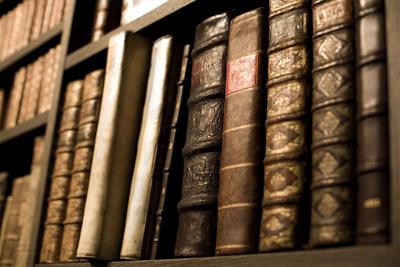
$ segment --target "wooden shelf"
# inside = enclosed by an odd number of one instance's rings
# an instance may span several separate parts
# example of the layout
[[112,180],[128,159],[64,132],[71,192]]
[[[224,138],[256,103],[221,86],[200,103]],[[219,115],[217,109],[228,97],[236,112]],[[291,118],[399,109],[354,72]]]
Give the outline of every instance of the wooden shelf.
[[[378,246],[367,246],[369,247],[360,246],[337,248],[308,250],[287,252],[250,254],[246,255],[209,257],[178,259],[154,260],[126,261],[118,261],[109,263],[108,267],[132,267],[177,266],[200,267],[204,266],[249,267],[265,266],[282,267],[315,267],[319,266],[330,267],[365,267],[386,266],[384,267],[398,266],[397,259],[392,256],[394,247],[387,245],[382,245]],[[106,263],[67,263],[63,264],[36,264],[35,267],[102,267],[107,266]]]
[[170,0],[155,9],[133,21],[128,24],[119,27],[108,33],[101,38],[97,41],[86,45],[73,52],[67,56],[66,64],[65,69],[69,69],[90,58],[98,53],[107,49],[108,44],[111,37],[119,33],[124,31],[128,31],[137,32],[154,23],[193,3],[197,0]]
[[48,112],[41,114],[26,122],[16,126],[16,127],[0,131],[0,145],[5,143],[16,138],[26,134],[30,132],[46,125],[48,120]]
[[60,23],[60,24],[56,26],[41,36],[36,40],[30,43],[29,45],[17,52],[13,55],[5,59],[4,61],[0,62],[0,72],[2,72],[19,61],[33,52],[46,44],[61,34],[63,30],[63,23]]

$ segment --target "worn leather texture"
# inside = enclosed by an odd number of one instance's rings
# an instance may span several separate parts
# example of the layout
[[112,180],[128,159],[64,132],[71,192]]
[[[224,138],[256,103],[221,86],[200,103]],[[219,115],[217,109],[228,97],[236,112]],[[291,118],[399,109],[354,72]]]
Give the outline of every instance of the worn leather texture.
[[357,137],[358,142],[357,157],[358,184],[357,207],[357,243],[381,243],[388,242],[389,228],[389,160],[388,149],[389,145],[388,124],[388,94],[386,78],[386,47],[385,36],[384,1],[380,0],[357,0],[356,5],[356,47],[357,71]]
[[196,27],[194,47],[192,53],[193,61],[192,68],[190,97],[188,101],[188,126],[185,146],[183,150],[184,162],[182,197],[178,205],[179,215],[179,223],[175,253],[175,257],[213,256],[215,249],[215,243],[217,208],[219,173],[220,157],[223,122],[224,93],[225,85],[228,32],[229,34],[230,13],[221,13],[205,20]]
[[312,199],[310,243],[312,247],[348,244],[352,243],[354,239],[354,190],[352,186],[355,180],[355,114],[354,61],[353,0],[313,0],[313,95],[312,116],[313,120],[312,129]]

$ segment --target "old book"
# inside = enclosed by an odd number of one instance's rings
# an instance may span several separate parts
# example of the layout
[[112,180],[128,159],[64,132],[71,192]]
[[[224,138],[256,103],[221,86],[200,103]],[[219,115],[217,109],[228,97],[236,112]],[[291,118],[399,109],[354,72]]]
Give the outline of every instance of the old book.
[[26,80],[24,85],[23,94],[20,107],[20,111],[18,115],[18,119],[17,124],[21,124],[27,120],[27,111],[29,106],[30,98],[33,92],[32,89],[32,82],[34,78],[34,64],[32,63],[26,67],[27,69]]
[[22,67],[15,73],[14,80],[11,91],[8,103],[6,116],[5,121],[5,128],[11,128],[16,126],[20,110],[22,99],[24,87],[26,79],[27,70],[26,67]]
[[6,199],[7,195],[6,196],[9,174],[6,172],[0,172],[0,227],[1,229],[1,224],[3,217],[4,212],[6,203]]
[[353,0],[324,0],[322,1],[313,1],[313,85],[312,96],[313,100],[312,111],[312,182],[311,186],[312,196],[311,225],[309,242],[311,246],[324,246],[346,244],[353,242],[354,234],[354,216],[353,190],[351,185],[355,179],[355,169],[354,140],[355,136],[354,107],[354,89],[353,80],[354,70],[353,63],[354,59],[353,34]]
[[151,47],[151,42],[143,37],[129,33],[120,33],[112,38],[109,45],[103,95],[94,150],[85,210],[83,219],[82,228],[77,251],[77,257],[92,258],[107,260],[114,260],[119,258],[126,210],[129,194],[130,179],[132,174],[141,116],[149,67]]
[[36,0],[35,3],[35,16],[33,21],[31,35],[30,34],[30,39],[31,41],[37,39],[40,35],[43,21],[45,10],[46,4],[46,0]]
[[160,6],[168,1],[169,0],[125,0],[123,6],[123,13],[122,15],[123,19],[121,23],[122,24],[126,24],[130,22],[139,18],[147,13],[148,13]]
[[293,1],[289,4],[283,4],[279,2],[271,2],[270,9],[269,24],[270,35],[268,50],[268,85],[265,152],[264,167],[264,194],[259,246],[261,251],[291,249],[299,246],[304,240],[300,240],[300,231],[305,238],[301,217],[305,215],[301,205],[303,199],[306,175],[306,155],[308,144],[307,131],[307,116],[310,87],[310,64],[309,60],[311,52],[307,44],[310,40],[309,25],[309,10],[308,1]]
[[50,50],[44,55],[43,62],[44,67],[43,68],[43,75],[39,94],[38,113],[43,113],[47,111],[47,107],[49,100],[49,94],[50,96],[52,74],[54,67],[54,52],[55,52],[54,48]]
[[91,165],[97,125],[100,109],[100,103],[102,94],[104,78],[104,70],[100,69],[87,74],[84,81],[82,96],[82,105],[80,113],[78,132],[76,140],[75,153],[72,169],[72,174],[69,189],[67,208],[64,224],[63,236],[61,245],[60,262],[68,262],[79,261],[76,256],[85,205]]
[[257,252],[258,244],[261,198],[262,172],[262,152],[264,129],[264,113],[265,108],[264,101],[266,61],[266,12],[263,7],[238,16],[231,22],[229,35],[227,73],[225,93],[224,113],[220,170],[217,229],[216,240],[216,255],[223,255]]
[[117,1],[113,0],[114,1],[108,0],[97,0],[95,17],[94,24],[92,32],[92,42],[97,41],[102,36],[114,28],[118,26],[120,19],[119,17],[121,5],[121,0]]
[[190,45],[185,45],[183,51],[182,60],[180,68],[180,75],[177,84],[175,103],[172,120],[170,125],[169,134],[169,139],[168,148],[163,167],[163,174],[161,186],[161,190],[156,216],[156,222],[152,244],[150,257],[151,259],[162,258],[169,258],[173,256],[175,243],[178,218],[176,207],[179,201],[182,181],[181,177],[183,169],[183,160],[181,156],[181,152],[183,148],[186,131],[187,118],[187,109],[185,104],[189,96],[190,67],[191,67],[190,53],[191,49]]
[[53,0],[46,0],[45,10],[44,12],[42,25],[41,30],[41,34],[43,34],[47,32],[50,28],[51,15],[53,8],[54,4],[60,0],[55,1]]
[[15,53],[19,44],[19,36],[21,36],[22,30],[22,26],[21,28],[23,16],[23,11],[25,3],[20,3],[13,11],[14,13],[12,29],[11,34],[8,45],[7,51],[7,55],[10,56]]
[[[72,168],[74,153],[75,139],[68,141],[59,141],[58,144],[69,144],[66,146],[58,146],[54,154],[54,164],[52,173],[46,218],[40,255],[40,262],[50,263],[59,261],[60,252],[63,229],[63,224],[65,217],[70,180],[72,172]],[[83,80],[76,80],[69,83],[66,88],[59,131],[61,137],[64,131],[77,130],[83,85]]]
[[51,29],[56,26],[61,22],[62,15],[64,10],[65,0],[56,0],[54,4],[50,20],[49,28]]
[[14,9],[9,12],[8,13],[7,35],[4,41],[3,54],[3,60],[9,56],[10,55],[9,50],[10,52],[10,44],[12,40],[13,24],[14,26],[15,19],[16,9]]
[[388,241],[389,227],[389,165],[388,142],[389,138],[388,131],[388,93],[386,81],[386,53],[385,30],[384,1],[380,0],[369,1],[363,0],[358,0],[355,5],[357,18],[356,27],[357,88],[357,137],[358,142],[357,155],[358,186],[357,205],[357,243],[382,243]]
[[[0,89],[0,129],[3,125],[5,114],[5,109],[6,99],[5,90],[1,88]],[[1,222],[1,218],[0,220]]]
[[33,75],[30,85],[30,91],[29,96],[28,105],[26,109],[25,120],[28,120],[34,118],[37,113],[38,106],[39,102],[41,81],[42,81],[42,73],[44,66],[43,62],[44,58],[43,57],[39,57],[33,64],[33,71],[32,77]]
[[193,60],[190,97],[188,101],[188,126],[185,146],[183,150],[184,162],[182,197],[178,205],[179,217],[179,222],[175,252],[176,257],[188,257],[213,255],[215,250],[215,238],[216,226],[220,157],[223,121],[223,114],[227,48],[230,18],[230,13],[221,13],[205,20],[196,27],[194,47],[192,53]]
[[36,0],[26,0],[26,13],[23,20],[23,26],[20,49],[26,47],[29,43],[29,41],[33,26],[33,22],[36,11],[35,10]]
[[20,222],[21,210],[25,196],[26,188],[28,185],[28,177],[21,177],[15,178],[13,182],[11,196],[10,200],[7,200],[7,205],[6,209],[7,211],[2,224],[2,228],[4,228],[4,233],[2,230],[2,235],[0,238],[1,242],[0,247],[0,266],[14,266],[16,251],[20,234],[21,228]]
[[172,118],[173,101],[176,91],[176,84],[178,77],[178,67],[176,63],[180,62],[179,56],[182,56],[181,45],[171,36],[163,36],[154,42],[151,59],[149,76],[147,82],[147,86],[142,118],[131,185],[121,251],[120,255],[122,259],[137,259],[149,257],[149,251],[145,248],[150,246],[146,237],[154,234],[154,214],[155,216],[154,204],[159,196],[159,192],[161,177],[162,164],[165,159],[166,150],[168,138],[167,131]]
[[39,190],[41,166],[44,148],[44,136],[40,136],[35,138],[33,150],[33,155],[31,167],[31,172],[29,178],[30,180],[29,185],[26,189],[27,191],[26,196],[25,221],[21,226],[21,231],[16,252],[16,256],[14,266],[19,267],[28,266],[30,258],[30,250],[33,245],[31,241],[36,230],[33,225],[32,222],[37,213],[37,210],[40,205],[38,198],[38,190]]

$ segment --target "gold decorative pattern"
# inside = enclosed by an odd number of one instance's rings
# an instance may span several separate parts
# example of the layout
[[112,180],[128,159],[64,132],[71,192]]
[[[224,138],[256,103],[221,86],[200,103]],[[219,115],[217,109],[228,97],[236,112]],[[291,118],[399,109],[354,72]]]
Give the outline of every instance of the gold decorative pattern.
[[273,86],[269,88],[268,93],[268,105],[267,115],[269,119],[273,118],[277,116],[288,115],[294,113],[300,112],[304,112],[306,105],[306,92],[304,83],[296,80],[286,83],[278,84]]

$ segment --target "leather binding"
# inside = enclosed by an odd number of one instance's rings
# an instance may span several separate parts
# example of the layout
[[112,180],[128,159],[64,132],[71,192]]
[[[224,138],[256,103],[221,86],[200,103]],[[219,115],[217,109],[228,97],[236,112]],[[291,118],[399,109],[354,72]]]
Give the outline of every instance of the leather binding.
[[25,215],[21,220],[21,229],[14,265],[16,267],[24,267],[29,265],[30,259],[30,255],[33,245],[31,241],[34,234],[37,230],[32,222],[37,214],[37,209],[40,205],[38,197],[38,192],[40,189],[40,181],[41,179],[40,174],[43,155],[44,147],[44,136],[37,136],[34,141],[33,153],[31,167],[31,172],[29,178],[29,186],[27,186],[25,195],[26,197],[26,201],[23,209],[21,212]]
[[26,189],[29,181],[27,176],[23,176],[14,179],[12,186],[12,190],[11,195],[7,198],[6,215],[3,220],[1,233],[0,240],[0,266],[14,266],[15,259],[21,227],[19,223],[20,217],[24,214],[21,214],[21,209],[25,196]]
[[26,114],[25,119],[28,120],[34,118],[37,113],[38,106],[39,102],[39,95],[42,77],[43,67],[44,69],[43,61],[43,57],[39,57],[33,64],[33,71],[31,83],[30,88],[29,99],[28,104],[26,110]]
[[185,146],[183,150],[184,164],[182,191],[182,197],[178,205],[179,222],[175,252],[175,257],[189,257],[214,255],[215,243],[220,157],[223,121],[223,114],[227,48],[230,18],[230,13],[221,13],[205,20],[196,27],[194,46],[192,53],[193,62],[192,67],[190,96],[188,102],[188,126]]
[[20,106],[22,101],[24,86],[26,79],[27,70],[26,67],[21,67],[16,73],[14,77],[14,79],[8,103],[6,116],[5,121],[5,128],[11,128],[16,126],[20,110]]
[[104,79],[104,70],[100,69],[91,72],[85,76],[82,94],[82,105],[80,111],[78,133],[76,139],[75,153],[72,168],[72,174],[69,188],[68,201],[66,211],[62,241],[61,245],[60,262],[66,262],[83,261],[76,258],[76,253],[78,245],[86,198],[92,160],[95,137],[100,109],[100,103],[102,94]]
[[[5,90],[1,88],[0,89],[0,127],[4,126],[3,125],[5,109]],[[0,220],[1,222],[1,218]]]
[[51,14],[53,9],[53,5],[59,0],[56,1],[48,0],[46,2],[45,10],[44,12],[42,25],[41,30],[41,34],[43,34],[50,30],[50,26]]
[[20,111],[18,117],[17,124],[21,124],[27,120],[27,111],[32,93],[34,93],[32,90],[32,86],[34,66],[33,64],[29,64],[27,67],[26,81],[25,82],[22,99],[21,100]]
[[269,25],[270,35],[268,50],[268,86],[265,153],[264,164],[264,194],[259,247],[260,251],[268,251],[290,249],[300,246],[301,240],[298,233],[302,231],[302,223],[301,204],[304,197],[304,187],[306,180],[307,132],[307,108],[310,87],[309,83],[310,53],[308,45],[309,37],[309,2],[302,0],[292,1],[288,4],[272,1],[270,6]]
[[[57,146],[55,153],[54,165],[51,180],[46,219],[44,229],[40,258],[40,262],[53,263],[59,261],[59,257],[61,245],[61,241],[63,232],[63,224],[65,216],[67,203],[67,198],[71,176],[74,153],[75,135],[78,125],[78,117],[80,108],[83,83],[83,80],[76,80],[68,83],[65,93],[63,108],[59,130],[59,137],[67,136],[66,140],[60,141],[57,143],[65,146]],[[64,134],[65,131],[69,131],[71,133]]]
[[120,255],[122,259],[133,259],[148,258],[150,253],[151,245],[154,233],[155,217],[160,191],[162,175],[162,169],[165,158],[168,145],[168,128],[171,122],[176,92],[176,84],[179,74],[179,66],[181,59],[183,46],[172,35],[167,35],[156,40],[153,45],[150,70],[148,79],[142,119],[135,160],[125,224],[125,228]]
[[389,226],[389,165],[388,142],[389,138],[388,131],[388,93],[386,79],[386,53],[385,30],[384,1],[380,0],[367,1],[359,0],[356,3],[356,49],[357,71],[357,138],[358,142],[357,155],[358,186],[357,207],[357,243],[364,244],[381,243],[388,242]]
[[96,11],[93,29],[92,34],[92,42],[97,41],[102,36],[114,28],[118,26],[120,19],[119,15],[121,6],[121,0],[97,0]]
[[52,92],[54,89],[52,86],[53,73],[56,72],[56,63],[55,48],[53,48],[48,51],[44,57],[44,63],[43,63],[45,67],[43,73],[43,78],[41,86],[39,101],[38,110],[38,114],[43,113],[49,110],[51,106],[51,102]]
[[51,29],[56,26],[61,22],[62,15],[64,10],[65,0],[57,0],[53,7],[53,8],[50,20],[49,28]]
[[35,16],[33,22],[32,29],[30,37],[30,41],[32,41],[38,38],[40,35],[43,19],[45,11],[46,0],[36,0],[35,3],[36,3],[35,10]]
[[151,42],[147,39],[138,35],[125,32],[112,37],[109,44],[104,86],[104,91],[102,99],[94,149],[86,203],[77,252],[77,257],[92,258],[103,260],[115,260],[119,258],[130,185],[135,157],[136,147],[143,105],[151,51]]
[[265,53],[267,33],[266,12],[265,8],[259,8],[240,15],[233,19],[230,26],[229,38],[223,125],[219,188],[218,210],[216,244],[216,255],[243,254],[257,251],[259,231],[261,195],[262,153],[264,129],[263,125],[264,117],[264,96],[265,84],[264,75],[266,71]]
[[187,115],[187,109],[185,104],[189,96],[190,66],[191,66],[190,53],[191,49],[190,45],[184,45],[179,77],[177,84],[175,103],[171,124],[170,123],[168,148],[163,168],[163,175],[161,185],[161,191],[156,214],[156,221],[155,230],[153,238],[150,259],[163,258],[169,258],[173,257],[177,229],[178,217],[176,207],[179,201],[182,180],[180,179],[183,169],[183,160],[181,157],[181,152],[183,148],[186,131]]
[[[2,221],[5,208],[7,195],[6,196],[7,190],[8,181],[9,174],[6,172],[0,172],[0,224]],[[1,223],[0,226],[1,228]]]
[[353,22],[353,5],[351,0],[319,0],[313,2],[313,94],[312,117],[313,121],[312,130],[312,183],[311,187],[312,195],[311,225],[309,242],[312,247],[349,244],[353,242],[354,223],[353,190],[352,185],[355,177],[354,142],[355,134],[354,111],[354,86],[353,82],[354,72],[353,63],[354,59]]
[[20,49],[25,47],[29,44],[29,40],[33,26],[33,20],[34,22],[36,0],[26,0],[26,6],[27,4],[26,10],[26,14],[23,20],[23,27],[21,39],[20,44]]

